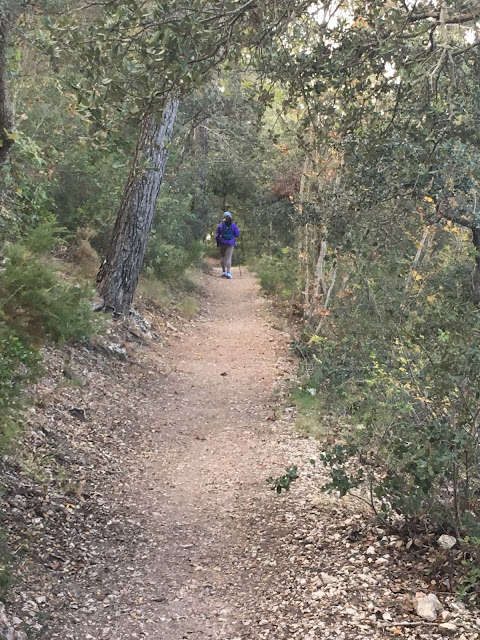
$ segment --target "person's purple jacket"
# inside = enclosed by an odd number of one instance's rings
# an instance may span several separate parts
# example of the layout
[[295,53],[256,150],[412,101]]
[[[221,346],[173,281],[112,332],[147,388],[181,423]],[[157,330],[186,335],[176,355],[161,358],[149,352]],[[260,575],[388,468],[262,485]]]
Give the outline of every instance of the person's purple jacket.
[[218,226],[216,233],[216,240],[217,246],[235,246],[235,239],[239,237],[240,233],[236,224],[232,222],[231,227],[232,227],[233,237],[229,240],[222,238],[222,228],[225,222],[221,222]]

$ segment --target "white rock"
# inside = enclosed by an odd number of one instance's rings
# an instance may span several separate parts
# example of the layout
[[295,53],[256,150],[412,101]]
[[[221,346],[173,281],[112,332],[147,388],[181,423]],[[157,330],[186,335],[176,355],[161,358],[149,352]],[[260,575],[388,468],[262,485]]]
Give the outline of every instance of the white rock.
[[444,549],[449,550],[455,545],[457,541],[455,537],[445,534],[444,534],[439,537],[438,541],[437,541],[440,547]]
[[429,621],[433,621],[440,615],[443,610],[443,606],[438,599],[432,592],[426,596],[420,597],[416,597],[414,602],[416,611],[418,615],[424,619]]
[[324,572],[321,572],[320,576],[322,581],[324,585],[327,585],[336,583],[337,579],[336,577],[331,576]]
[[125,360],[127,356],[127,350],[120,345],[122,344],[110,342],[112,343],[107,344],[106,347],[111,354],[121,360]]
[[388,611],[384,613],[383,612],[382,618],[383,616],[383,620],[391,622],[393,620],[391,615]]
[[312,599],[316,601],[323,600],[324,596],[325,598],[325,594],[323,591],[319,590],[318,590],[312,593]]
[[369,555],[374,555],[376,554],[376,550],[375,549],[373,546],[369,546],[366,552],[368,556]]

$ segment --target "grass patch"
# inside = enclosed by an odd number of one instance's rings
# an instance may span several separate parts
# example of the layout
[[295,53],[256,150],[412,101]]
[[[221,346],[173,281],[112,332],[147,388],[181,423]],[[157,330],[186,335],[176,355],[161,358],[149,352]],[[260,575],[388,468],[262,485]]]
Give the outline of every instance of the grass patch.
[[196,314],[198,310],[198,306],[196,300],[192,297],[188,296],[179,302],[176,307],[180,314],[184,317],[188,319],[192,319]]
[[292,401],[296,408],[296,428],[302,433],[308,436],[312,436],[316,439],[321,440],[327,436],[326,424],[321,418],[322,409],[320,400],[316,395],[312,395],[307,389],[298,389],[292,396]]
[[185,275],[178,279],[175,283],[162,281],[150,275],[151,276],[143,276],[140,280],[138,288],[138,294],[160,308],[178,311],[179,314],[188,319],[194,318],[198,310],[198,306],[195,298],[192,294],[197,293],[197,287],[191,278]]

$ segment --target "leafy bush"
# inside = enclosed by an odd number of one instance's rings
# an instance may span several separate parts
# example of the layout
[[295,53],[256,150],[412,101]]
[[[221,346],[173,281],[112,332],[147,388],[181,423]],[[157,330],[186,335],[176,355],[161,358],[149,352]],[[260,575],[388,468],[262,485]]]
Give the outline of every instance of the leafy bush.
[[7,449],[10,442],[16,431],[15,426],[15,419],[21,404],[22,394],[25,385],[36,380],[41,371],[40,363],[41,357],[38,351],[25,335],[19,336],[4,321],[0,320],[0,451]]
[[283,491],[281,490],[289,491],[293,483],[299,478],[297,465],[290,468],[288,466],[286,469],[286,473],[281,476],[275,478],[271,477],[267,478],[266,482],[269,484],[271,489],[279,494]]
[[52,218],[53,201],[49,193],[50,181],[48,167],[44,152],[34,139],[19,131],[14,134],[16,138],[11,155],[11,162],[2,170],[2,201],[0,205],[0,237],[4,238],[15,239],[30,226]]
[[52,266],[40,257],[36,257],[25,245],[15,245],[8,248],[5,268],[0,274],[1,315],[8,325],[17,327],[19,331],[40,339],[47,337],[57,342],[73,339],[82,339],[95,330],[95,319],[92,313],[90,300],[93,294],[89,287],[76,285],[72,286],[62,281]]
[[36,380],[41,372],[39,346],[47,338],[57,342],[75,339],[83,339],[96,330],[98,321],[92,312],[91,303],[92,291],[87,287],[73,286],[63,281],[50,260],[42,254],[55,244],[55,235],[58,230],[53,224],[47,223],[34,230],[23,244],[12,245],[6,248],[4,266],[0,273],[0,438],[7,440],[20,405],[24,386]]
[[265,293],[284,299],[292,299],[296,294],[298,290],[297,271],[297,258],[292,250],[285,248],[280,254],[274,255],[264,255],[255,262],[253,266],[258,276],[260,284]]
[[202,244],[199,242],[194,242],[187,248],[168,244],[154,235],[150,240],[147,250],[145,262],[145,268],[148,273],[163,281],[174,281],[180,279],[188,268],[195,264],[198,264],[202,255]]
[[468,288],[456,286],[462,265],[447,246],[431,259],[428,271],[416,278],[408,301],[395,300],[391,287],[385,292],[371,280],[368,293],[400,310],[399,317],[390,312],[373,314],[357,294],[354,307],[345,299],[338,303],[334,317],[335,329],[329,336],[314,336],[303,349],[310,375],[310,384],[318,389],[326,410],[343,419],[345,427],[341,442],[326,448],[323,458],[331,471],[332,478],[326,489],[339,491],[342,495],[360,486],[370,498],[373,507],[387,520],[403,519],[403,523],[413,532],[420,524],[453,531],[456,535],[480,536],[480,452],[478,446],[478,418],[480,414],[480,316],[468,296]]

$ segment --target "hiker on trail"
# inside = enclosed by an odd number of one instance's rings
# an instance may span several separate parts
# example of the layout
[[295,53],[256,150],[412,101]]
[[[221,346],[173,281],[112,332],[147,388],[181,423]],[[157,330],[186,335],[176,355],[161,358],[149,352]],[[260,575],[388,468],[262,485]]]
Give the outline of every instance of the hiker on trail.
[[222,277],[229,279],[233,278],[231,271],[232,256],[235,245],[235,239],[239,237],[240,233],[237,226],[232,220],[232,214],[227,211],[224,215],[223,221],[218,226],[216,234],[216,241],[217,245],[220,249],[221,260],[222,264]]

